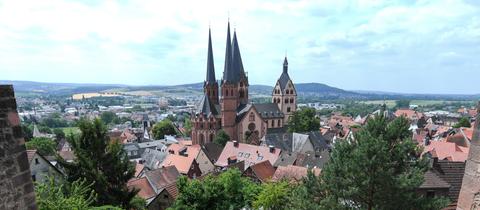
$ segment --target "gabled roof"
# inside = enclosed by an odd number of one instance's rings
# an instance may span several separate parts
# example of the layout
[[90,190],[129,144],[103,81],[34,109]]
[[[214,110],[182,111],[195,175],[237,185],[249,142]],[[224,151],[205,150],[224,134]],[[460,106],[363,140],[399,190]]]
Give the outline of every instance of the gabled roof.
[[313,132],[309,132],[304,134],[298,133],[267,133],[264,138],[265,140],[264,145],[273,145],[278,148],[280,148],[285,151],[292,152],[301,152],[302,149],[307,142],[311,143],[315,151],[321,151],[329,148],[326,138],[325,140],[320,131],[315,131]]
[[427,189],[446,188],[450,188],[450,184],[449,184],[442,179],[434,172],[430,170],[424,174],[424,181],[420,187],[418,188],[423,189]]
[[[271,161],[266,160],[253,165],[252,165],[249,167],[258,179],[262,182],[264,182],[271,178],[275,172],[275,170],[270,162]],[[247,170],[249,170],[248,167]]]
[[197,106],[196,113],[199,114],[205,114],[203,115],[208,116],[211,114],[215,116],[216,115],[219,113],[213,103],[211,103],[209,98],[205,93]]
[[288,64],[287,57],[285,57],[284,62],[283,69],[282,73],[280,77],[277,81],[280,86],[282,92],[283,94],[283,89],[284,91],[289,81],[291,80],[288,73]]
[[170,184],[175,183],[180,174],[176,168],[176,167],[172,166],[168,166],[168,167],[159,168],[151,171],[146,171],[145,175],[152,184],[157,190],[157,191],[163,188],[164,188]]
[[278,118],[283,118],[284,116],[283,112],[280,111],[277,104],[273,103],[264,103],[262,104],[253,104],[253,105],[257,111],[261,116],[263,119]]
[[144,178],[133,179],[127,182],[127,187],[130,189],[137,189],[140,191],[136,194],[140,197],[146,200],[150,199],[156,196],[155,190],[152,187],[148,181],[146,177],[142,177]]
[[272,165],[278,159],[280,152],[281,154],[281,149],[277,148],[274,148],[273,152],[270,152],[270,148],[265,146],[260,146],[252,145],[248,144],[238,143],[238,146],[234,146],[234,143],[230,140],[225,146],[220,156],[215,165],[223,167],[228,165],[228,161],[227,159],[232,157],[236,157],[237,161],[245,161],[245,166],[247,167],[255,164],[265,160],[269,160]]
[[[302,180],[302,178],[306,177],[308,173],[308,169],[305,167],[289,165],[285,166],[278,166],[278,167],[274,174],[272,178],[272,181],[277,181],[286,180],[294,182],[297,182]],[[320,175],[321,170],[319,169],[312,169],[314,173],[316,176]]]
[[223,149],[221,146],[215,143],[211,142],[210,142],[203,145],[202,144],[202,148],[204,152],[212,163],[215,163],[218,159]]
[[464,174],[465,170],[465,162],[461,161],[455,161],[439,160],[435,162],[434,163],[433,167],[437,173],[437,175],[441,178],[451,186],[449,190],[449,197],[451,201],[456,201],[458,198],[462,184]]
[[273,165],[276,167],[281,166],[294,165],[294,164],[296,161],[299,154],[295,152],[287,152],[285,151],[281,153],[279,158],[277,160]]
[[424,147],[424,153],[429,152],[435,152],[436,156],[439,160],[461,161],[465,161],[467,158],[469,150],[469,148],[464,147],[456,145],[455,143],[447,142],[435,141],[431,141],[430,144]]
[[141,157],[145,161],[143,165],[151,170],[158,168],[162,162],[163,162],[166,157],[168,153],[167,152],[159,151],[154,149],[146,148]]
[[296,161],[294,165],[303,166],[303,167],[312,168],[323,168],[324,165],[329,161],[330,155],[328,151],[324,150],[325,151],[317,152],[308,152],[301,154],[298,155]]
[[187,157],[179,155],[172,154],[168,154],[168,155],[164,161],[161,163],[162,167],[173,166],[175,166],[179,172],[183,174],[187,174],[190,169],[190,168],[194,162],[195,158],[193,157]]

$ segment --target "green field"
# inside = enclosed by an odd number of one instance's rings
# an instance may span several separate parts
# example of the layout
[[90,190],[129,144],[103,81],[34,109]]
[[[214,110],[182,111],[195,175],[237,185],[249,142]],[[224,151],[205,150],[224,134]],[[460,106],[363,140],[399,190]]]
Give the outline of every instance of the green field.
[[74,134],[80,134],[81,131],[80,130],[78,127],[63,127],[65,128],[61,128],[65,134],[67,136],[68,136],[73,133]]

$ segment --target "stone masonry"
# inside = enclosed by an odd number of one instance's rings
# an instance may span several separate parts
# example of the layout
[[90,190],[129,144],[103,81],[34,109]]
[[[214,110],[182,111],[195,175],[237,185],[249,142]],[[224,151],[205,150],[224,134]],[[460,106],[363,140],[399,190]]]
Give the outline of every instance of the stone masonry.
[[[459,196],[458,202],[457,209],[462,210],[480,210],[480,114],[477,115],[474,127],[474,131],[470,146],[468,158],[466,162],[466,166],[461,189]],[[480,102],[477,107],[477,111],[480,111]]]
[[14,95],[14,91],[12,85],[0,85],[0,209],[37,209],[35,200],[34,187],[31,177],[22,131],[20,124],[20,120],[17,111],[16,101]]

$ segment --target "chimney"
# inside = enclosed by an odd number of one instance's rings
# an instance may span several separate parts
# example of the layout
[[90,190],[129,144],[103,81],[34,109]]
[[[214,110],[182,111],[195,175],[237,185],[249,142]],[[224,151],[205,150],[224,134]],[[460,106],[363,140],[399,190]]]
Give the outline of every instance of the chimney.
[[233,141],[234,147],[238,147],[239,145],[238,141],[235,140]]
[[174,154],[174,151],[172,150],[167,151],[171,154]]
[[232,156],[228,158],[227,159],[227,164],[229,165],[233,164],[237,162],[237,160],[236,156]]
[[275,147],[273,145],[269,145],[269,149],[270,153],[274,153],[275,151]]

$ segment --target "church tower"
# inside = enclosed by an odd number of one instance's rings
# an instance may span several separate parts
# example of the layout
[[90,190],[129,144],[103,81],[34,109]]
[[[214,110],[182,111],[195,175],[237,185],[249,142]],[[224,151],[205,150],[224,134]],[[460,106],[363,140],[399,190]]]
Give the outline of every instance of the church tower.
[[285,57],[283,65],[283,71],[274,88],[272,92],[272,102],[277,104],[278,107],[281,112],[284,113],[284,124],[288,124],[289,119],[296,110],[297,106],[297,94],[293,82],[290,78],[288,74],[288,64],[287,57]]
[[211,35],[211,31],[209,28],[208,52],[207,61],[207,70],[206,79],[204,83],[204,94],[208,95],[209,101],[213,104],[219,104],[218,91],[218,84],[216,80],[215,74],[214,63],[212,46]]
[[[458,200],[457,209],[460,210],[476,210],[480,209],[480,145],[480,114],[477,114],[474,127],[473,136],[470,145],[468,157],[466,163],[462,184]],[[480,113],[480,101],[477,107],[477,113]]]
[[236,121],[237,109],[240,105],[248,103],[248,79],[244,71],[239,48],[236,32],[234,32],[233,43],[230,34],[230,23],[228,22],[226,46],[224,71],[221,86],[221,99],[222,127],[232,140],[236,140],[238,135],[237,130],[238,130]]

